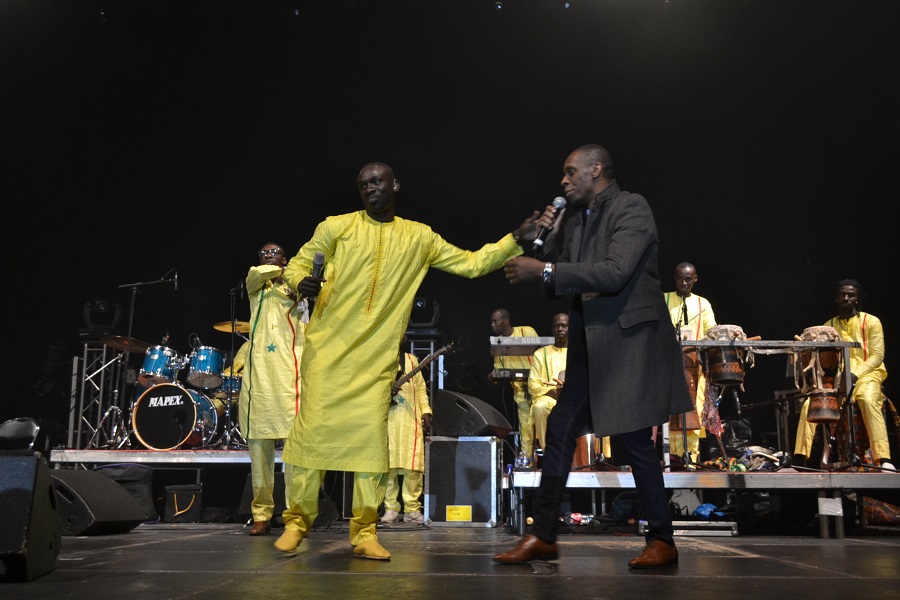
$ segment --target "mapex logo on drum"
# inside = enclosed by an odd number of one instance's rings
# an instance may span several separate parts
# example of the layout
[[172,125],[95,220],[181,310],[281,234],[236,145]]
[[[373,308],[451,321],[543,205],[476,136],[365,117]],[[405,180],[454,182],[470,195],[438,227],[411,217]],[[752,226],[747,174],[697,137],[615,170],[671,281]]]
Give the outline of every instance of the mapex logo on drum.
[[148,404],[149,408],[150,407],[175,406],[184,404],[184,397],[181,395],[174,395],[172,396],[165,396],[150,398]]

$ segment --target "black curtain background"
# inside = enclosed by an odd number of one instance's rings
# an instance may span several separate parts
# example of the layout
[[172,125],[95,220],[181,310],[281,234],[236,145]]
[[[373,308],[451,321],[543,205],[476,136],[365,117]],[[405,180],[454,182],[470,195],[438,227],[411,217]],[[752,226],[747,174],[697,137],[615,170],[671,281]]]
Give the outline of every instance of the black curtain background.
[[[750,336],[785,341],[835,314],[834,283],[844,277],[858,278],[870,296],[861,308],[883,318],[890,371],[899,318],[895,295],[900,50],[897,43],[898,3],[891,1],[598,0],[505,2],[436,0],[422,1],[7,0],[0,5],[0,87],[3,160],[6,383],[1,417],[40,416],[58,444],[65,439],[73,356],[82,354],[85,302],[100,298],[120,305],[123,318],[114,332],[156,344],[168,333],[170,347],[187,354],[192,332],[205,344],[231,352],[231,335],[213,330],[214,322],[249,318],[249,306],[233,293],[264,242],[277,241],[295,253],[325,216],[360,209],[354,178],[363,163],[377,159],[392,164],[402,184],[398,214],[427,223],[452,243],[473,249],[502,236],[558,194],[563,159],[577,145],[599,142],[612,152],[618,183],[650,200],[660,232],[660,273],[668,291],[677,262],[693,261],[701,277],[695,291],[711,300],[719,323],[739,325]],[[538,288],[509,286],[500,272],[471,282],[433,271],[419,294],[440,304],[438,327],[446,339],[466,338],[470,345],[446,360],[448,386],[490,402],[514,421],[511,399],[487,383],[489,315],[498,306],[510,309],[515,325],[528,324],[549,336],[551,316],[566,304],[546,301]],[[783,355],[760,357],[745,378],[744,405],[765,402],[789,386]],[[773,407],[751,410],[757,443],[773,442]],[[128,284],[164,279],[178,271],[178,291],[169,283],[141,286],[132,298]]]

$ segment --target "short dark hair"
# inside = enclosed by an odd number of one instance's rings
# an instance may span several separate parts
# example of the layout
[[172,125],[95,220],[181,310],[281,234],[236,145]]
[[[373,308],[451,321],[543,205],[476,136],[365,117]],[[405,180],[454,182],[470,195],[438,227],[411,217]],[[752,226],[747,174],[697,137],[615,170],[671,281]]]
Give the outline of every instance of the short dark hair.
[[589,144],[579,147],[577,150],[584,155],[591,164],[596,163],[600,163],[603,167],[605,177],[609,179],[613,179],[613,165],[610,153],[603,147],[597,144]]
[[835,291],[839,292],[841,287],[846,286],[851,286],[855,288],[857,292],[857,296],[858,304],[861,304],[865,297],[865,293],[860,283],[856,279],[850,278],[846,278],[838,281],[835,287]]

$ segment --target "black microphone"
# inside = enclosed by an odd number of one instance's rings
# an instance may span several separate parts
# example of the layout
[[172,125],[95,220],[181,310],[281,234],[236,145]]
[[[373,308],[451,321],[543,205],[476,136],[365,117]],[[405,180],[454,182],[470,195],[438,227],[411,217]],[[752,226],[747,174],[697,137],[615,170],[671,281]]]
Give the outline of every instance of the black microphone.
[[560,196],[553,200],[552,204],[555,209],[554,212],[555,219],[552,227],[549,229],[542,227],[539,232],[537,237],[533,242],[533,251],[536,252],[542,249],[544,243],[550,232],[550,230],[556,227],[558,221],[562,211],[566,206],[566,199]]
[[[315,252],[312,263],[312,271],[311,276],[315,278],[321,277],[324,267],[324,261],[325,257],[323,252]],[[315,304],[317,295],[307,298],[309,314],[313,312]]]
[[686,299],[687,298],[683,297],[683,301],[682,308],[684,327],[688,325],[688,313],[686,305]]
[[178,287],[178,273],[176,269],[176,272],[174,276],[174,290],[177,291]]

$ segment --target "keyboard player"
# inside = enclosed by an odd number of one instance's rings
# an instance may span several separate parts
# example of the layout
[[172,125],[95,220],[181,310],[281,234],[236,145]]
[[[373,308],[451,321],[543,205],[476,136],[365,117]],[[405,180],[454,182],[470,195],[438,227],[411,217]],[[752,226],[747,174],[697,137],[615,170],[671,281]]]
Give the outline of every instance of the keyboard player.
[[[531,411],[531,403],[527,387],[528,374],[530,370],[532,349],[523,355],[512,355],[494,354],[494,370],[489,376],[490,381],[495,384],[502,383],[509,385],[512,391],[517,411],[519,438],[519,452],[523,452],[526,457],[533,457],[534,426]],[[504,308],[499,308],[491,313],[490,323],[493,336],[514,337],[526,337],[537,338],[538,334],[532,326],[512,326],[510,312]],[[515,377],[508,379],[501,379],[494,374],[505,370],[512,373],[524,373],[523,378]]]

